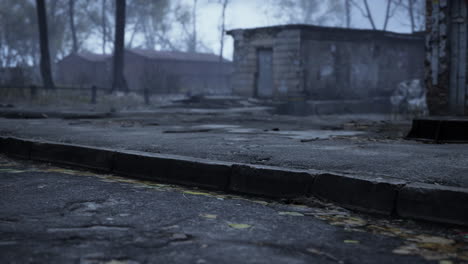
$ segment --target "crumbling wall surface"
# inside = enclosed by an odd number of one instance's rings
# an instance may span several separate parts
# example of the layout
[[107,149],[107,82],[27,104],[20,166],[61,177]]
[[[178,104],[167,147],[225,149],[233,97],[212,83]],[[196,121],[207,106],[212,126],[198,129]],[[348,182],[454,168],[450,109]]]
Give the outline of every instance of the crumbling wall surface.
[[104,60],[99,62],[87,60],[75,55],[71,55],[60,61],[57,65],[57,71],[56,80],[58,85],[70,86],[84,88],[88,88],[94,85],[103,88],[109,88],[111,83],[108,77],[110,74],[110,69]]
[[299,29],[290,29],[270,28],[272,29],[248,30],[237,30],[231,33],[234,38],[234,50],[233,91],[235,94],[243,96],[256,96],[256,84],[258,72],[258,58],[257,53],[259,49],[272,49],[273,85],[273,97],[284,97],[303,93],[303,84],[302,67],[300,57],[301,35]]
[[449,22],[450,16],[449,11],[448,0],[443,0],[437,1],[431,0],[427,0],[426,4],[427,12],[427,20],[426,25],[427,29],[426,50],[426,76],[427,100],[430,114],[449,114],[449,93],[450,77],[449,70],[450,60],[448,35],[449,31]]
[[140,91],[147,89],[152,93],[161,94],[180,93],[203,94],[226,94],[230,93],[230,76],[232,69],[232,65],[229,61],[221,63],[217,62],[171,60],[157,59],[152,59],[137,55],[131,52],[125,52],[125,65],[124,72],[128,86],[131,91]]
[[363,31],[328,31],[311,30],[304,34],[302,47],[305,76],[305,87],[310,99],[318,100],[368,99],[378,97],[389,97],[402,81],[423,78],[424,44],[422,37],[416,36],[406,36],[381,32]]
[[303,72],[303,66],[301,58],[301,30],[296,29],[294,30],[282,30],[275,36],[273,52],[273,77],[274,89],[276,97],[304,97],[303,81],[304,79]]
[[[242,30],[238,30],[231,33],[234,39],[234,52],[233,59],[234,63],[232,87],[234,94],[249,97],[254,96],[256,65],[256,48],[250,42],[255,38],[262,38],[262,36],[251,35]],[[272,45],[272,36],[263,35],[263,42],[271,47]]]

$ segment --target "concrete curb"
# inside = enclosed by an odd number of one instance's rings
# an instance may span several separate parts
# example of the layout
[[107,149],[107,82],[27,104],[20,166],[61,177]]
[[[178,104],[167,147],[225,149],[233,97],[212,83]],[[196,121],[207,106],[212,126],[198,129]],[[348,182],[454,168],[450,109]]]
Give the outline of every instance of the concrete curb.
[[399,193],[397,204],[397,214],[403,217],[421,219],[437,222],[446,222],[463,225],[468,225],[468,189],[464,188],[442,186],[430,184],[418,183],[412,183],[403,187]]
[[107,172],[138,178],[224,191],[277,198],[296,198],[312,195],[330,200],[347,207],[363,211],[449,224],[468,225],[468,189],[420,183],[409,183],[402,180],[375,178],[369,178],[308,170],[298,170],[266,166],[240,164],[185,157],[174,155],[153,154],[135,151],[122,151],[86,146],[48,142],[7,137],[0,137],[0,152],[12,157],[42,161]]
[[312,188],[312,194],[321,197],[332,200],[347,207],[369,212],[390,215],[394,212],[394,208],[397,197],[398,190],[404,186],[406,182],[404,181],[389,179],[376,179],[345,175],[333,174],[325,173],[318,176]]
[[231,163],[215,162],[199,159],[171,155],[149,154],[139,152],[125,151],[114,152],[112,172],[127,176],[178,184],[193,186],[197,186],[210,189],[225,190],[229,181],[230,169]]
[[291,198],[304,196],[308,195],[313,184],[316,175],[312,174],[306,170],[291,170],[266,166],[233,164],[228,190],[235,192],[278,198]]
[[111,117],[116,114],[109,112],[80,112],[58,111],[44,111],[38,110],[40,111],[28,110],[0,110],[0,117],[7,118],[12,118],[19,119],[17,118],[32,119],[54,118],[73,119],[94,119]]
[[112,161],[113,151],[105,149],[88,147],[69,144],[60,144],[44,142],[31,142],[30,147],[30,152],[29,156],[32,160],[62,164],[77,167],[96,170],[106,172],[110,172],[112,169]]

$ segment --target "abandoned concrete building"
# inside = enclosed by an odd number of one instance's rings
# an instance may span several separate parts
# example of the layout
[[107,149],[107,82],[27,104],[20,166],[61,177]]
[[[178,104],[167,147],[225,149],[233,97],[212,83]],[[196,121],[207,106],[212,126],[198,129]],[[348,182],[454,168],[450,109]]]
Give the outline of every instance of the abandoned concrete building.
[[106,54],[106,55],[87,52],[82,52],[80,53],[73,53],[67,56],[57,63],[56,72],[56,78],[59,85],[83,88],[89,87],[93,85],[103,88],[108,87],[111,80],[110,74],[110,66],[109,61],[111,60],[111,56]]
[[[153,93],[181,93],[204,94],[225,94],[230,93],[230,78],[232,70],[232,63],[226,60],[220,61],[218,56],[213,54],[176,52],[172,52],[138,49],[125,50],[125,59],[124,74],[131,91],[140,91],[147,88]],[[57,72],[57,79],[59,84],[68,86],[87,87],[94,85],[107,89],[111,84],[112,56],[85,52],[72,54],[66,57],[58,63]]]
[[468,115],[468,89],[467,66],[468,60],[467,45],[468,23],[467,19],[468,9],[468,5],[466,0],[453,0],[429,1],[426,2],[427,14],[427,27],[428,31],[426,65],[426,85],[428,93],[427,98],[430,113],[434,115]]
[[23,87],[28,85],[37,79],[33,67],[27,66],[20,67],[0,67],[0,87],[12,86],[15,87]]
[[222,94],[227,94],[231,92],[230,87],[230,78],[232,71],[232,62],[223,59],[221,62],[218,55],[203,53],[191,53],[170,51],[159,51],[143,49],[126,50],[125,57],[125,76],[131,90],[147,88],[156,92],[163,93]]
[[381,31],[335,28],[306,25],[284,25],[270,27],[232,30],[227,33],[234,38],[234,55],[233,92],[238,95],[299,101],[330,102],[340,102],[336,104],[346,108],[361,108],[357,111],[377,112],[389,111],[389,97],[400,82],[415,79],[423,80],[424,76],[424,34],[400,34]]

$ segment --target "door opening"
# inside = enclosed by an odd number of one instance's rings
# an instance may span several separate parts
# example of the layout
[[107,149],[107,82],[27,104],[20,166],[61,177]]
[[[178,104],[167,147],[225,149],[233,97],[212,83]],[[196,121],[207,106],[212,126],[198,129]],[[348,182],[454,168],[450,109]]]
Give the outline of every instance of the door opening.
[[272,59],[273,52],[271,48],[263,48],[257,50],[257,68],[256,91],[256,96],[262,98],[269,98],[273,96],[273,66]]

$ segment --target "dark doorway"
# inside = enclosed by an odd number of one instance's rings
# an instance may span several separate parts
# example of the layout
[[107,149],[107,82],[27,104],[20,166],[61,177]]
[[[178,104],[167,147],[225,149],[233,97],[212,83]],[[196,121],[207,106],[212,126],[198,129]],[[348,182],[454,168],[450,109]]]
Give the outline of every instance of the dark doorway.
[[273,93],[273,74],[272,55],[273,53],[271,48],[267,49],[263,48],[264,49],[258,49],[257,54],[257,75],[256,92],[256,96],[264,98],[272,97]]

